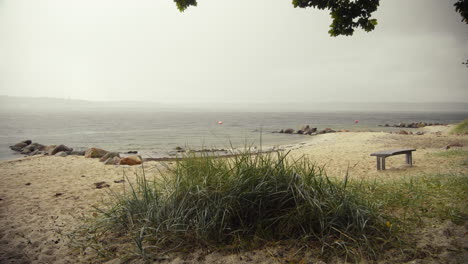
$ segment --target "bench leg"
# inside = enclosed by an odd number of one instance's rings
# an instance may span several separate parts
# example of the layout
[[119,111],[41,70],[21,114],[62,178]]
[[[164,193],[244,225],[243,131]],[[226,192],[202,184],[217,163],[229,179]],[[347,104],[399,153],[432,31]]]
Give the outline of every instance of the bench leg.
[[383,170],[387,169],[385,167],[385,157],[381,157],[381,164],[382,170]]
[[376,159],[377,157],[377,170],[381,170],[380,156],[379,158],[377,155]]
[[411,167],[412,165],[412,153],[406,153],[406,163],[410,165]]

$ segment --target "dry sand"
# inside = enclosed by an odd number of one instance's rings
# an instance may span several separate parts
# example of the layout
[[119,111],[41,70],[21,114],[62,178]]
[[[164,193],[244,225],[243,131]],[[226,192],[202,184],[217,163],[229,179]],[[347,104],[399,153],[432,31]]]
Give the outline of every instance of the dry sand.
[[[141,167],[115,166],[102,164],[96,159],[87,159],[75,156],[61,157],[52,157],[42,156],[25,158],[9,161],[0,161],[0,263],[89,263],[96,262],[93,253],[72,251],[68,245],[69,240],[66,235],[80,225],[80,216],[92,216],[94,205],[98,205],[110,190],[121,191],[125,183],[115,183],[123,178],[124,171],[132,180],[135,173],[141,173]],[[468,173],[468,166],[455,166],[445,158],[432,154],[443,150],[445,146],[454,143],[460,143],[468,147],[468,136],[447,135],[448,127],[438,126],[421,129],[427,133],[421,136],[392,134],[381,132],[350,132],[327,134],[312,137],[304,136],[304,143],[290,146],[292,157],[308,156],[319,165],[325,165],[328,175],[335,177],[342,177],[348,172],[351,178],[374,178],[383,180],[396,177],[409,177],[426,173]],[[240,262],[259,263],[273,263],[277,259],[267,251],[245,253],[242,258],[236,255],[225,256],[215,253],[209,255],[203,260],[208,263],[235,263]],[[375,157],[369,156],[371,152],[395,148],[417,148],[413,156],[414,167],[407,166],[403,155],[387,158],[387,171],[377,171]],[[145,163],[146,174],[156,174],[163,164],[156,162]],[[110,188],[96,189],[94,183],[104,181],[109,184]],[[179,263],[186,261],[197,262],[196,258],[191,260],[176,259],[172,262]]]

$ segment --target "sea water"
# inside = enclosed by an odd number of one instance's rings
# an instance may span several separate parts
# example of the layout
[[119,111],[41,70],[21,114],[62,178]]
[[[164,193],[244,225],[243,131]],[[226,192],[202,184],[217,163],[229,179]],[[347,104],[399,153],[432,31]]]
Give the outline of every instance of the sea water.
[[24,113],[0,112],[0,159],[10,159],[22,156],[12,151],[8,147],[20,141],[28,139],[45,145],[62,144],[78,149],[84,149],[90,147],[97,147],[112,151],[126,152],[132,150],[160,153],[168,152],[179,146],[196,149],[203,148],[224,148],[250,146],[271,146],[292,144],[311,139],[311,136],[282,134],[273,132],[288,128],[298,129],[305,124],[318,128],[347,129],[353,131],[386,131],[398,129],[379,126],[387,123],[391,125],[401,122],[409,123],[414,122],[428,122],[451,123],[458,122],[468,117],[467,112],[440,112],[436,113],[426,112],[327,112],[315,113],[302,112],[294,113],[255,112],[169,112],[147,111],[130,111],[70,112],[51,111],[47,112],[32,112]]

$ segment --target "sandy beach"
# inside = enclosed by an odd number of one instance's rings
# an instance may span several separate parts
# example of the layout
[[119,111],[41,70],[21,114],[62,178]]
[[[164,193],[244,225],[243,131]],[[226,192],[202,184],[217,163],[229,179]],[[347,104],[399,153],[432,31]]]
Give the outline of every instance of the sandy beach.
[[[110,191],[120,192],[128,183],[121,181],[126,174],[131,180],[142,171],[141,166],[127,166],[105,165],[97,159],[88,159],[77,156],[60,157],[50,156],[36,156],[0,162],[0,175],[2,183],[0,185],[0,263],[96,263],[94,252],[90,251],[79,252],[70,248],[67,235],[81,224],[80,217],[93,215],[93,206],[98,206]],[[384,132],[353,132],[333,133],[309,137],[304,135],[304,143],[287,146],[293,159],[304,155],[324,167],[330,177],[343,177],[347,173],[353,179],[368,178],[382,180],[398,177],[410,177],[423,174],[450,173],[468,174],[468,166],[453,165],[459,161],[433,154],[444,151],[446,146],[456,143],[461,143],[466,151],[468,144],[468,135],[448,135],[450,126],[434,126],[419,129],[425,135],[403,135]],[[376,171],[376,158],[369,155],[374,151],[397,148],[417,148],[413,155],[414,166],[410,167],[406,165],[404,155],[387,158],[387,171]],[[235,255],[224,256],[213,253],[204,260],[208,263],[235,263]],[[144,166],[146,175],[157,175],[159,170],[164,168],[164,164],[157,162],[145,162]],[[260,252],[250,257],[250,263],[270,263],[274,260],[265,253]],[[111,187],[97,189],[94,183],[105,182]],[[173,263],[183,262],[180,258]],[[198,262],[194,260],[183,260],[189,262]]]

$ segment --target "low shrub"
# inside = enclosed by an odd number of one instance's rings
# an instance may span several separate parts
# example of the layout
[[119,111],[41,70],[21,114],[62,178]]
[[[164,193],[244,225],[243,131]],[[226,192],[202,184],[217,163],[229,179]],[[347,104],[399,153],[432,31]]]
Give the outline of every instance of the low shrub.
[[453,134],[463,134],[468,133],[468,119],[465,119],[465,120],[458,124],[452,129],[450,133]]

